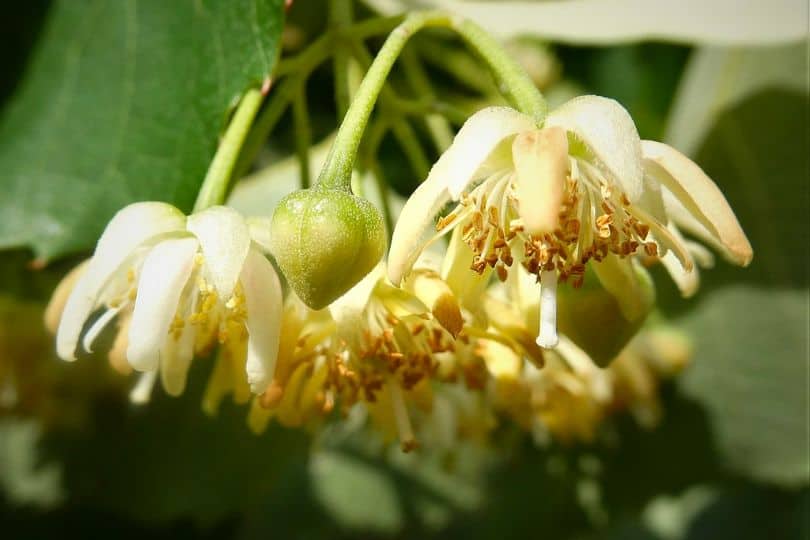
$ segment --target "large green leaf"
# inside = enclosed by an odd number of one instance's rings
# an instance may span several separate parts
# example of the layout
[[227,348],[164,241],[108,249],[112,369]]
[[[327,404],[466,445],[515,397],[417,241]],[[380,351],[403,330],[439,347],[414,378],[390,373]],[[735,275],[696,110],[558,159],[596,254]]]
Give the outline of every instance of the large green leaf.
[[[695,309],[683,315],[682,324],[695,339],[695,361],[682,380],[684,390],[707,408],[717,448],[728,468],[749,478],[786,485],[804,485],[810,478],[810,449],[808,445],[808,345],[807,334],[808,262],[810,258],[807,227],[808,199],[807,125],[808,105],[806,96],[781,91],[766,91],[750,98],[719,116],[716,126],[709,133],[696,159],[724,190],[754,248],[754,261],[748,269],[737,269],[723,263],[703,274],[703,290],[692,304],[678,299],[677,304]],[[671,287],[666,286],[660,291],[663,302],[673,301]]]
[[809,83],[806,68],[808,57],[807,43],[803,40],[797,43],[776,47],[750,47],[740,48],[718,47],[703,47],[695,50],[687,66],[678,92],[672,105],[672,112],[665,139],[667,143],[690,155],[695,153],[720,114],[760,91],[768,89],[781,89],[807,93]]
[[807,354],[807,292],[767,290],[738,285],[714,292],[683,322],[694,337],[696,353],[694,364],[681,381],[686,392],[701,401],[707,409],[711,420],[718,450],[723,457],[725,465],[744,475],[760,480],[795,486],[805,485],[810,478],[810,451],[808,447]]
[[2,173],[2,197],[0,201],[0,247],[29,245],[43,260],[92,246],[107,220],[120,207],[136,200],[154,199],[172,202],[188,210],[214,151],[230,107],[247,86],[256,85],[271,73],[278,55],[283,16],[282,0],[141,0],[64,0],[53,5],[24,79],[0,117],[0,169]]

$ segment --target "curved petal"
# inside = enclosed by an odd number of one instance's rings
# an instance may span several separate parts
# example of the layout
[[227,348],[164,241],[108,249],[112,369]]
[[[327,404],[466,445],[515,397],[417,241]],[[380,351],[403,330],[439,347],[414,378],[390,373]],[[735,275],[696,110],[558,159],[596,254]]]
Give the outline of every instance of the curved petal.
[[693,161],[668,145],[654,141],[644,141],[642,143],[645,171],[661,183],[706,230],[720,243],[727,258],[734,263],[744,266],[749,264],[753,256],[752,248],[736,217],[719,188]]
[[188,216],[187,229],[198,238],[205,261],[205,266],[221,299],[225,301],[231,297],[250,247],[251,238],[248,227],[243,217],[236,210],[223,206],[215,206]]
[[[548,115],[543,127],[559,126],[574,134],[579,142],[584,143],[591,154],[598,160],[600,167],[620,186],[631,202],[636,202],[641,196],[644,188],[641,161],[642,154],[640,140],[634,122],[626,110],[617,101],[604,97],[591,95],[574,98]],[[572,153],[576,153],[576,145],[572,143]]]
[[516,173],[516,189],[519,202],[519,214],[523,219],[526,230],[529,234],[542,234],[552,232],[558,227],[560,209],[563,198],[566,180],[569,174],[570,162],[568,155],[568,143],[565,130],[560,127],[551,127],[540,130],[525,131],[515,137],[512,147],[513,160]]
[[168,337],[170,324],[175,316],[180,295],[194,267],[194,258],[199,244],[195,238],[168,239],[155,246],[146,257],[138,284],[137,295],[130,325],[127,353],[127,360],[134,369],[141,371],[149,371],[158,369],[161,348]]
[[249,217],[246,220],[251,240],[266,254],[271,254],[271,226],[272,220],[267,217]]
[[188,371],[194,355],[195,328],[187,323],[179,336],[169,335],[165,341],[160,353],[160,372],[162,385],[167,394],[174,396],[180,396],[185,389]]
[[247,326],[249,338],[247,350],[246,369],[248,382],[253,393],[263,393],[272,380],[278,354],[282,314],[282,291],[279,279],[270,262],[257,250],[249,250],[240,276],[240,280],[244,291],[247,310]]
[[47,329],[53,334],[57,332],[66,303],[81,276],[85,273],[90,260],[87,259],[68,272],[59,283],[52,294],[44,314],[44,322]]
[[439,212],[451,198],[450,194],[439,177],[432,177],[422,183],[413,193],[405,204],[396,223],[393,233],[388,258],[388,278],[395,286],[399,286],[410,271],[417,259],[428,244],[437,236],[434,226],[434,219]]
[[170,232],[182,230],[185,224],[185,217],[176,207],[160,202],[142,202],[132,204],[122,209],[111,219],[99,240],[95,251],[87,266],[86,270],[76,283],[75,287],[65,306],[57,333],[57,355],[65,360],[75,360],[75,352],[83,325],[96,306],[98,296],[114,273],[126,260],[134,249],[153,237]]
[[[660,258],[662,264],[670,275],[684,298],[692,297],[698,290],[700,281],[699,272],[693,263],[689,265],[689,269],[685,268],[673,251],[669,250]],[[677,239],[682,243],[686,242],[680,234],[676,227],[671,224],[667,227]],[[691,258],[691,253],[687,251]]]
[[329,305],[329,312],[338,327],[338,334],[345,336],[356,328],[356,324],[360,319],[374,291],[377,284],[384,274],[384,263],[380,262],[375,268],[353,287]]
[[451,145],[433,166],[427,178],[406,201],[393,232],[389,256],[388,276],[393,285],[399,285],[432,235],[431,230],[436,215],[451,200],[457,200],[473,181],[498,169],[512,166],[510,148],[498,148],[505,139],[522,131],[534,129],[535,125],[530,117],[506,107],[491,107],[479,111],[468,119],[459,131]]
[[505,154],[495,152],[503,141],[512,135],[535,128],[533,120],[528,116],[508,107],[489,107],[477,112],[466,121],[455,137],[452,144],[442,155],[431,170],[428,178],[437,177],[442,179],[454,200],[457,200],[472,182],[492,171],[508,166],[511,156],[507,147]]

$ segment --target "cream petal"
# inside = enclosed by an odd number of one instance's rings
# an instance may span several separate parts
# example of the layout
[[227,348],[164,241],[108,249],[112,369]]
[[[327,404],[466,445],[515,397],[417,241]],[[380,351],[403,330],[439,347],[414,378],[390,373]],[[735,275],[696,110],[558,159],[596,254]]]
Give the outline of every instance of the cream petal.
[[449,200],[458,200],[461,194],[476,180],[498,169],[511,167],[511,152],[509,146],[505,150],[499,147],[504,140],[522,131],[534,129],[534,123],[531,118],[512,109],[504,107],[491,107],[479,111],[468,119],[459,131],[450,147],[445,151],[432,168],[427,178],[406,201],[393,232],[389,256],[388,276],[393,285],[399,285],[430,238],[435,217]]
[[160,353],[160,373],[162,385],[167,394],[174,396],[180,396],[185,389],[188,371],[194,355],[195,329],[192,325],[186,324],[179,336],[167,335]]
[[159,202],[141,202],[132,204],[122,209],[111,219],[99,240],[95,251],[87,266],[86,270],[77,282],[65,306],[57,333],[57,354],[64,360],[75,360],[75,352],[84,323],[96,307],[98,296],[113,275],[137,247],[149,240],[163,234],[182,230],[185,224],[185,216],[176,208],[168,204]]
[[134,369],[141,371],[151,371],[158,369],[160,350],[168,333],[171,321],[175,316],[181,293],[194,267],[194,259],[199,244],[195,238],[167,239],[154,247],[145,259],[138,284],[137,295],[130,325],[127,353],[127,360]]
[[106,327],[115,317],[123,306],[123,305],[116,308],[109,308],[95,321],[85,334],[82,343],[83,348],[88,352],[92,352],[92,348],[95,341]]
[[437,177],[442,179],[453,199],[457,200],[472,182],[498,169],[509,166],[511,156],[508,147],[505,154],[494,153],[502,142],[509,137],[535,128],[533,120],[528,116],[508,107],[490,107],[478,111],[467,120],[457,134],[448,150],[444,152],[431,170],[428,178]]
[[[641,161],[642,154],[640,140],[634,122],[626,110],[615,100],[598,96],[580,96],[569,101],[550,113],[545,122],[544,127],[560,126],[576,136],[574,143],[582,142],[597,160],[601,170],[620,186],[631,202],[635,202],[641,197],[644,188]],[[576,144],[572,144],[571,153],[577,154]]]
[[67,301],[81,276],[85,273],[89,263],[89,258],[71,270],[59,283],[53,293],[44,313],[44,322],[47,329],[53,334],[57,332],[63,312],[65,308]]
[[368,304],[370,298],[375,289],[376,285],[385,273],[384,263],[381,262],[357,284],[328,306],[329,312],[336,324],[338,334],[342,336],[351,335],[361,320],[363,311]]
[[241,214],[231,208],[223,206],[214,206],[188,216],[187,229],[198,238],[205,261],[205,267],[208,271],[219,296],[223,301],[227,301],[232,295],[250,247],[251,238],[248,226]]
[[520,133],[513,141],[512,150],[513,161],[516,172],[516,189],[519,202],[519,213],[529,234],[542,234],[554,231],[558,227],[560,208],[562,203],[566,181],[570,170],[570,160],[568,156],[568,143],[565,130],[559,127],[550,127],[542,130],[531,130]]
[[616,299],[625,318],[630,322],[634,322],[646,316],[654,302],[654,290],[650,278],[643,269],[631,258],[621,258],[613,254],[609,254],[600,262],[593,262],[592,267],[604,288]]
[[670,146],[654,141],[642,141],[645,172],[660,182],[723,247],[722,252],[732,262],[744,266],[749,264],[753,256],[752,248],[737,219],[721,191],[697,164]]
[[394,228],[389,253],[388,275],[389,279],[394,285],[399,286],[434,233],[433,226],[435,217],[450,199],[450,195],[442,179],[437,176],[430,177],[418,187],[406,202]]
[[263,393],[273,378],[278,354],[283,306],[281,285],[278,277],[270,262],[258,251],[251,249],[247,254],[240,278],[244,293],[247,311],[247,326],[249,338],[247,350],[246,369],[248,383],[253,393]]
[[[662,264],[670,275],[684,298],[692,297],[697,291],[699,287],[699,273],[691,258],[691,252],[687,250],[691,263],[686,269],[672,250],[666,252],[660,259]],[[680,233],[674,225],[670,224],[668,228],[673,235],[682,243],[686,243]]]
[[249,217],[246,220],[251,240],[266,254],[271,254],[271,219],[266,217]]

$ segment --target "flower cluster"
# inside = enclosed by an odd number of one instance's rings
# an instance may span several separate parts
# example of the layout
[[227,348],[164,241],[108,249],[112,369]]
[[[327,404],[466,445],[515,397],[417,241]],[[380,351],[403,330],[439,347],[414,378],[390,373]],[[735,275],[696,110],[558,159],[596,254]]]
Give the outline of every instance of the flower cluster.
[[144,374],[133,392],[133,400],[145,401],[158,375],[167,394],[178,395],[183,392],[189,367],[194,356],[209,352],[216,344],[221,345],[220,354],[237,359],[243,364],[247,383],[254,392],[263,392],[273,377],[280,331],[278,314],[282,301],[281,284],[262,247],[266,226],[248,224],[236,211],[226,207],[213,207],[187,217],[174,207],[163,203],[134,203],[116,214],[105,229],[91,258],[68,275],[55,293],[49,308],[51,318],[60,318],[57,330],[57,354],[65,360],[75,360],[78,352],[92,350],[95,341],[109,323],[117,319],[118,335],[109,353],[111,363],[125,371],[128,365]]
[[[731,262],[745,266],[752,258],[751,246],[721,192],[696,164],[672,148],[654,141],[641,141],[629,114],[615,101],[595,96],[583,96],[572,100],[551,113],[540,128],[530,117],[508,108],[486,108],[470,118],[403,209],[394,233],[389,260],[389,278],[399,284],[424,246],[450,230],[461,230],[471,269],[486,281],[491,269],[503,281],[516,261],[541,283],[541,319],[537,344],[548,349],[558,345],[556,295],[558,283],[567,281],[575,288],[582,286],[587,267],[591,267],[603,286],[619,300],[624,315],[629,321],[643,319],[649,306],[639,275],[639,261],[661,260],[687,297],[697,289],[695,262],[712,260],[703,246],[683,240],[680,227],[718,248]],[[434,221],[443,207],[450,201],[459,203],[450,213]]]
[[[252,402],[247,423],[258,433],[273,419],[286,426],[313,426],[360,410],[380,432],[410,451],[421,441],[450,446],[459,437],[484,437],[504,416],[533,434],[565,441],[592,440],[602,420],[615,410],[628,409],[646,426],[658,418],[657,381],[683,368],[691,353],[681,337],[646,320],[655,298],[645,265],[663,263],[685,296],[697,290],[696,263],[711,264],[711,255],[703,246],[682,237],[682,229],[715,247],[730,261],[744,266],[752,259],[751,247],[719,189],[693,162],[665,144],[640,140],[628,113],[612,100],[589,96],[574,99],[550,114],[542,124],[509,108],[487,108],[470,118],[403,209],[393,234],[389,257],[325,309],[311,310],[291,291],[283,297],[280,281],[268,257],[275,243],[268,222],[246,220],[232,208],[215,206],[188,216],[163,203],[137,203],[124,209],[109,223],[91,259],[67,277],[54,294],[48,317],[58,319],[57,352],[66,361],[91,348],[103,329],[116,320],[119,332],[109,354],[112,365],[144,372],[131,397],[144,402],[158,376],[167,394],[182,394],[190,362],[219,346],[202,405],[212,414],[228,394],[238,403]],[[446,250],[425,249],[446,234],[451,233]],[[324,277],[332,270],[327,266],[316,270]],[[449,201],[456,206],[441,214]]]

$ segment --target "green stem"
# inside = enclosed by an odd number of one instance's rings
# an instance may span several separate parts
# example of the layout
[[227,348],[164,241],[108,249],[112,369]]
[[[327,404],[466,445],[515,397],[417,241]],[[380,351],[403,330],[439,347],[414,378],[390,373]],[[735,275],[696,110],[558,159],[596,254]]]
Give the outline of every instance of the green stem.
[[302,84],[298,77],[287,77],[272,91],[270,99],[266,105],[261,111],[245,141],[235,168],[234,177],[239,178],[246,174],[261,149],[265,143],[268,136],[282,116],[287,107],[294,98],[296,89]]
[[366,75],[339,129],[334,143],[319,177],[318,185],[325,188],[350,190],[351,173],[359,144],[373,107],[392,67],[410,37],[425,27],[441,27],[456,31],[470,48],[476,52],[489,67],[499,84],[500,89],[517,109],[532,116],[540,123],[544,118],[546,111],[545,101],[530,79],[497,42],[472,22],[441,12],[419,12],[411,14],[389,35]]
[[[430,163],[418,140],[417,136],[409,122],[403,119],[403,114],[399,106],[404,100],[400,98],[387,82],[380,90],[379,98],[381,110],[396,118],[391,118],[390,125],[393,133],[416,175],[421,178],[426,178],[430,168]],[[352,51],[356,58],[367,71],[373,64],[372,56],[361,42],[355,40],[351,41]]]
[[295,88],[309,77],[310,73],[333,54],[334,42],[338,34],[351,36],[355,39],[365,39],[389,32],[405,18],[401,16],[371,18],[343,28],[332,30],[323,35],[294,57],[281,60],[273,71],[274,81],[283,80],[272,92],[269,102],[262,109],[244,145],[233,176],[237,178],[243,176],[249,169],[269,135],[294,97]]
[[257,89],[250,89],[244,94],[218,147],[199,192],[194,207],[194,212],[199,211],[212,206],[224,203],[235,166],[244,142],[264,98],[262,92]]

